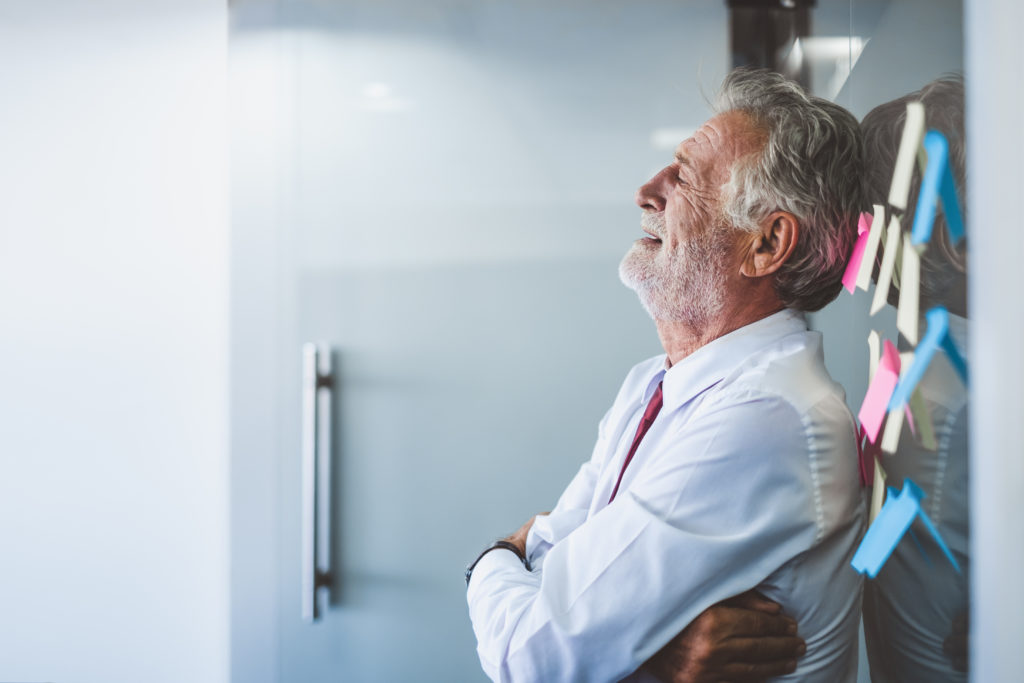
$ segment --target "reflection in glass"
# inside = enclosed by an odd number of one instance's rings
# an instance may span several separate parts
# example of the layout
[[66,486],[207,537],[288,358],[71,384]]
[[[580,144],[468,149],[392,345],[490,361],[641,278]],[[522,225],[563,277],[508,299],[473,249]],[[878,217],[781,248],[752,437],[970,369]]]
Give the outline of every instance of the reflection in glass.
[[[917,533],[915,539],[903,539],[875,580],[865,583],[864,610],[865,635],[872,681],[961,681],[966,679],[969,550],[968,497],[968,392],[943,354],[936,355],[919,385],[936,427],[937,451],[927,450],[910,430],[903,430],[896,455],[882,457],[881,463],[888,477],[886,485],[900,489],[909,478],[927,493],[922,503],[964,571],[959,573],[943,559],[928,533]],[[965,190],[964,85],[960,78],[950,77],[933,81],[917,91],[876,107],[863,120],[869,170],[867,181],[868,201],[885,206],[908,101],[923,102],[927,129],[941,131],[949,141],[950,159],[966,221]],[[966,272],[966,240],[953,246],[941,213],[921,259],[921,312],[939,304],[949,309],[952,333],[960,349],[967,350]],[[902,215],[902,230],[909,232],[913,223],[914,201]],[[916,198],[921,176],[916,173],[910,197]],[[896,304],[896,289],[890,290],[890,303]],[[910,347],[901,337],[901,349]]]

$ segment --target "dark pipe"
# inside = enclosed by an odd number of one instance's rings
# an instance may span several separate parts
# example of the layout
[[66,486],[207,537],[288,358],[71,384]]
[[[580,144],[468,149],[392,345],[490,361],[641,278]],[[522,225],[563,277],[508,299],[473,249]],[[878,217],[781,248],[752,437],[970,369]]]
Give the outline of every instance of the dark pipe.
[[810,33],[810,10],[816,5],[816,0],[725,0],[729,10],[731,63],[733,67],[745,66],[770,69],[779,72],[800,83],[806,88],[810,88],[810,68],[805,60],[787,60],[796,38],[807,37]]

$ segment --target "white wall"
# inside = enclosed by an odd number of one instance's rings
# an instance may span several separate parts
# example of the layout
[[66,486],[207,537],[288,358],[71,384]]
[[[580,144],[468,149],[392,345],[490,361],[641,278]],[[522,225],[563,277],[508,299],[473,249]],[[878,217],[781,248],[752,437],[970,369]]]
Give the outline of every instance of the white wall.
[[228,250],[226,132],[227,5],[223,0],[90,0],[0,1],[0,493],[0,681],[184,681],[200,683],[228,680],[228,357]]
[[1015,0],[969,0],[964,8],[967,75],[967,136],[970,141],[968,203],[974,228],[969,254],[971,326],[970,349],[971,389],[971,468],[972,588],[971,679],[977,681],[1019,681],[1024,667],[1024,632],[1019,615],[1024,611],[1024,584],[1021,580],[1024,550],[1019,529],[1024,510],[1021,494],[1024,486],[1024,357],[1020,352],[1024,332],[1024,307],[1020,304],[1018,283],[1024,252],[1024,238],[1020,218],[1020,195],[1024,180],[1020,161],[1024,154],[1024,132],[1021,127],[1024,93],[1019,85],[1024,74],[1024,49],[1019,31],[1024,24],[1024,6]]

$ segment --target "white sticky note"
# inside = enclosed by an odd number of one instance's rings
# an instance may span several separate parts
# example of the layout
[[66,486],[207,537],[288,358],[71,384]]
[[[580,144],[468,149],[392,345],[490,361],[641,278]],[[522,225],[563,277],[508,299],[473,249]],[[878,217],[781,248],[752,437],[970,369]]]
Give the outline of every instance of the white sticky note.
[[883,452],[893,455],[896,453],[904,421],[903,409],[888,412],[881,442],[881,448]]
[[869,354],[869,383],[873,379],[878,367],[880,356],[881,341],[879,333],[872,329],[868,336]]
[[884,501],[886,475],[880,464],[880,460],[876,457],[874,465],[874,477],[872,489],[872,496],[870,510],[870,523],[873,523],[880,511]]
[[904,351],[899,353],[900,361],[900,379],[902,379],[905,375],[908,369],[913,362],[915,355],[914,350]]
[[906,210],[915,161],[918,159],[925,131],[925,113],[923,104],[919,102],[908,102],[906,119],[894,169],[889,198],[889,204],[901,210]]
[[897,328],[911,344],[917,346],[919,339],[920,256],[916,248],[911,242],[910,234],[903,234],[903,241],[901,279],[897,315]]
[[884,207],[875,203],[873,207],[873,219],[870,227],[865,249],[862,258],[856,280],[856,286],[864,291],[868,290],[879,245],[884,231],[885,219]]
[[887,231],[885,247],[877,284],[870,310],[870,315],[875,315],[887,302],[887,297],[892,280],[894,267],[901,243],[901,231],[898,220],[894,215]]

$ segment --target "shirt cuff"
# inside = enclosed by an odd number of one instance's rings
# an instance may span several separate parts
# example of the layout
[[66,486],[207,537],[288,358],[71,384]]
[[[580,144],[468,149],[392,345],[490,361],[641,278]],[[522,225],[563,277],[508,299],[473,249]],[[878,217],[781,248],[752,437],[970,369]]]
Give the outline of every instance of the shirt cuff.
[[527,573],[522,563],[516,554],[508,549],[499,547],[486,553],[474,567],[468,588],[470,602],[475,587],[490,576],[516,570]]

